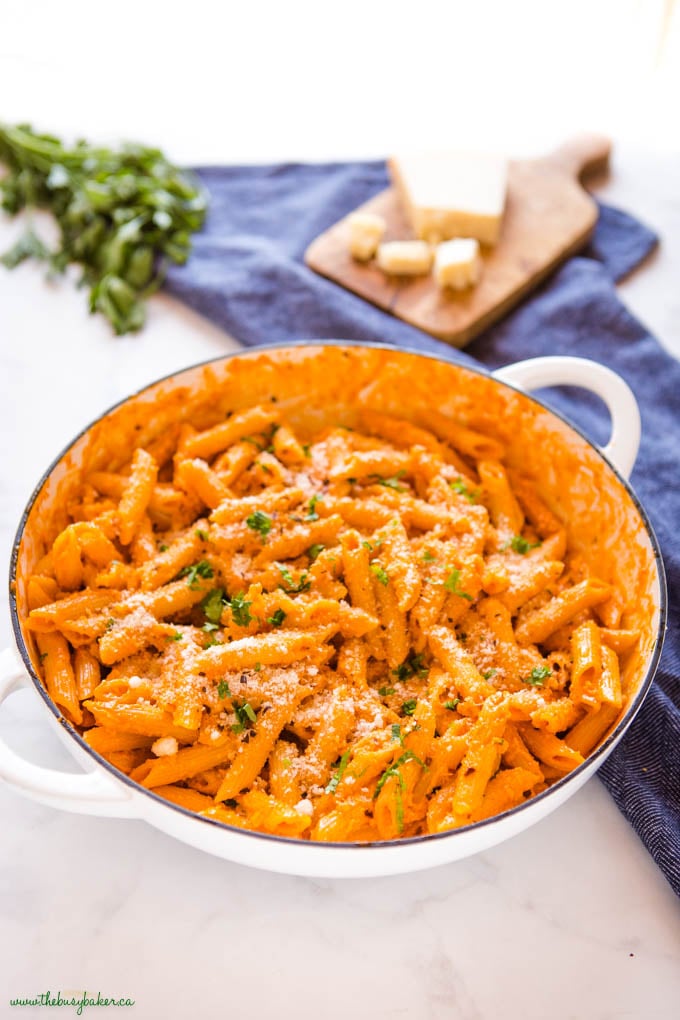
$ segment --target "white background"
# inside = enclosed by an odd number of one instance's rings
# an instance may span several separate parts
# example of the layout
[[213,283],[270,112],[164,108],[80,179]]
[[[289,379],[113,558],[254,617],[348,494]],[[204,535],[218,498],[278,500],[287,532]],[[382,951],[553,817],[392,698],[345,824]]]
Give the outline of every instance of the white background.
[[[558,812],[523,836],[467,862],[410,877],[360,882],[307,881],[261,874],[208,858],[136,823],[63,815],[0,790],[0,1016],[41,1015],[8,1007],[9,996],[79,988],[136,998],[136,1008],[113,1013],[140,1017],[327,1018],[575,1018],[579,1020],[676,1017],[680,993],[680,918],[672,891],[597,779]],[[1,118],[101,140],[135,138],[163,145],[176,160],[192,163],[380,156],[396,148],[473,143],[518,154],[543,152],[577,129],[604,129],[616,139],[613,171],[597,190],[645,219],[662,234],[662,249],[622,286],[621,295],[671,349],[680,354],[679,152],[680,28],[677,4],[660,0],[599,0],[541,3],[369,2],[112,3],[30,0],[12,6],[5,0],[0,37]],[[86,316],[84,296],[66,282],[48,287],[37,268],[26,265],[13,273],[0,272],[0,542],[5,561],[19,514],[39,473],[72,434],[109,404],[158,375],[229,349],[234,342],[166,297],[153,299],[148,328],[138,337],[113,340],[104,322]],[[68,757],[50,738],[29,693],[20,693],[1,710],[0,734],[36,761],[69,767]],[[20,227],[0,218],[0,249],[7,246]],[[0,638],[9,643],[8,614],[2,610]]]

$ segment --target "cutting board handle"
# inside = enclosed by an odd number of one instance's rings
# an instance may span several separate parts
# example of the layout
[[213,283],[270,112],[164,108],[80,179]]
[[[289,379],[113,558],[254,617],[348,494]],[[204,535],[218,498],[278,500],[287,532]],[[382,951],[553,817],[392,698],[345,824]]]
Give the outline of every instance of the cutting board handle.
[[589,174],[606,169],[608,165],[612,144],[610,139],[603,135],[588,133],[584,133],[570,139],[553,152],[548,158],[552,163],[556,163],[566,171],[570,176],[580,179]]

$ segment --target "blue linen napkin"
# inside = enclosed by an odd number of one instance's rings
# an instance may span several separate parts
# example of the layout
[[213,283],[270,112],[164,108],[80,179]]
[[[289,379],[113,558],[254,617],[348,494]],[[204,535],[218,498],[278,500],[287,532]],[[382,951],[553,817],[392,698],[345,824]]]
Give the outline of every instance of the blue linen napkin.
[[[680,628],[675,606],[680,595],[680,487],[675,476],[680,448],[680,364],[668,354],[620,302],[613,284],[637,265],[654,248],[657,238],[648,228],[619,210],[603,205],[590,247],[559,269],[543,286],[505,319],[460,352],[406,324],[309,270],[302,261],[305,248],[318,234],[388,184],[383,162],[208,168],[197,171],[211,194],[210,215],[186,267],[171,267],[165,288],[248,346],[302,338],[330,338],[381,341],[429,352],[462,364],[482,363],[491,370],[522,359],[548,354],[578,355],[605,363],[622,375],[633,389],[641,406],[643,439],[632,482],[649,513],[664,552],[671,609],[666,645],[654,685],[625,738],[598,773],[679,896],[680,892]],[[583,390],[549,390],[545,400],[581,426],[597,443],[607,441],[608,421],[599,401]]]

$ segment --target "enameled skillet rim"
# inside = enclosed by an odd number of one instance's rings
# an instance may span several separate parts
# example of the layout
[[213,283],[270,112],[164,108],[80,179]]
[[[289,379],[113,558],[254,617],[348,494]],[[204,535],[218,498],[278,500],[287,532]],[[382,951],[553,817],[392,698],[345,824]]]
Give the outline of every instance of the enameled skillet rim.
[[[635,718],[653,681],[662,651],[667,619],[667,588],[660,546],[646,511],[629,483],[578,426],[534,396],[509,383],[497,379],[482,366],[470,366],[445,359],[437,355],[384,343],[351,340],[311,339],[260,345],[252,350],[239,350],[176,370],[150,383],[111,406],[78,433],[45,470],[31,495],[21,516],[12,548],[9,575],[9,598],[13,632],[22,659],[35,688],[50,712],[82,749],[118,781],[166,808],[181,814],[197,823],[213,826],[255,839],[293,845],[320,853],[327,849],[348,849],[365,852],[373,848],[394,850],[437,840],[453,840],[472,830],[479,830],[538,805],[594,764],[602,761]],[[264,351],[316,346],[354,347],[385,350],[398,355],[402,353],[441,362],[493,380],[497,384],[518,392],[559,419],[586,441],[626,490],[637,510],[644,525],[653,550],[659,585],[659,626],[645,676],[624,715],[606,740],[574,770],[537,795],[503,813],[459,829],[392,840],[365,842],[320,842],[279,836],[231,826],[213,819],[203,817],[188,809],[172,803],[130,779],[89,746],[74,726],[66,720],[50,697],[34,670],[21,631],[16,604],[15,581],[19,550],[26,522],[36,500],[51,473],[79,440],[105,417],[129,401],[162,383],[196,369],[240,357],[256,357]]]

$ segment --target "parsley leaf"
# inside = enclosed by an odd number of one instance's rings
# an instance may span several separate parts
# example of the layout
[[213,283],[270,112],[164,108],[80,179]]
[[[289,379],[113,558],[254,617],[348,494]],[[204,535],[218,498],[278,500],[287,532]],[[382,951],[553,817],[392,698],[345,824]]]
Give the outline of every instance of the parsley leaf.
[[330,794],[334,794],[343,776],[348,764],[351,752],[349,748],[343,754],[339,761],[335,772],[331,778],[325,789],[325,793]]
[[325,546],[323,543],[315,543],[307,549],[307,554],[313,563],[316,560],[320,553],[324,550]]
[[458,705],[460,704],[461,700],[460,698],[455,698],[455,699],[444,702],[444,707],[451,711],[455,711]]
[[176,631],[170,635],[166,635],[167,640],[170,640],[176,642],[183,640],[183,633]]
[[411,716],[413,715],[416,709],[417,705],[417,700],[413,698],[403,702],[401,707],[404,715]]
[[201,602],[201,607],[207,620],[215,626],[219,624],[225,603],[224,596],[224,590],[221,588],[215,588],[210,591]]
[[378,692],[381,697],[387,697],[393,695],[395,692],[395,688],[388,686],[384,686],[379,688]]
[[274,612],[272,616],[267,618],[267,622],[273,626],[278,628],[282,625],[286,617],[286,613],[280,608]]
[[208,533],[202,529],[196,529],[196,536],[202,541],[208,541],[209,537]]
[[462,478],[459,478],[449,482],[450,488],[457,493],[462,496],[471,504],[475,504],[479,497],[479,492],[476,490],[471,490],[465,483]]
[[223,699],[228,697],[232,697],[232,695],[228,681],[222,680],[217,684],[217,688],[218,698]]
[[424,562],[436,562],[436,557],[431,551],[426,549],[421,557]]
[[316,494],[311,497],[308,506],[308,513],[304,519],[308,521],[315,521],[319,519],[319,515],[316,510],[316,506],[319,500],[323,498],[321,495]]
[[290,572],[287,568],[279,566],[278,568],[287,587],[282,584],[278,585],[282,590],[288,593],[299,593],[311,589],[311,581],[309,581],[307,572],[302,573],[297,584],[294,580]]
[[253,618],[249,610],[252,602],[245,599],[245,593],[238,593],[231,597],[229,603],[234,623],[238,626],[245,627],[249,625]]
[[460,589],[460,570],[456,569],[453,569],[444,582],[443,587],[448,591],[455,595],[463,598],[469,601],[473,601],[473,597],[468,593]]
[[256,510],[246,518],[246,525],[252,530],[259,533],[262,539],[265,540],[271,529],[273,523],[272,518],[262,511]]
[[497,669],[491,669],[483,672],[482,675],[483,679],[488,680],[497,674]]
[[377,562],[370,563],[370,569],[382,585],[387,586],[389,583],[389,576],[383,567]]
[[539,541],[532,543],[520,535],[515,535],[501,547],[501,551],[504,551],[510,548],[515,552],[522,555],[526,555],[530,550],[539,547],[542,543]]
[[400,724],[396,723],[397,724],[392,724],[391,729],[392,741],[400,743],[403,747],[404,743],[403,737],[401,732],[401,728]]
[[248,702],[244,702],[240,705],[234,705],[234,710],[237,720],[236,724],[232,724],[231,728],[234,733],[241,733],[247,728],[249,723],[255,724],[257,717],[255,711]]
[[393,776],[397,778],[400,788],[403,789],[405,785],[403,778],[399,770],[405,763],[412,760],[417,762],[423,769],[428,768],[419,757],[412,751],[406,750],[394,763],[385,770],[378,781],[373,795],[373,799],[377,799],[383,787],[388,779]]
[[194,564],[184,568],[179,573],[178,577],[187,577],[187,583],[191,589],[196,590],[201,587],[200,579],[209,579],[214,576],[214,572],[210,563],[204,559]]
[[428,676],[429,668],[423,663],[423,654],[419,653],[411,656],[390,672],[402,683],[414,675],[422,679]]
[[549,667],[542,665],[533,668],[529,676],[522,678],[522,682],[531,686],[544,686],[544,681],[550,677],[551,671]]
[[398,482],[406,475],[406,470],[400,470],[395,476],[389,477],[384,477],[376,474],[370,475],[370,481],[374,483],[394,490],[398,492],[403,492],[407,490]]

